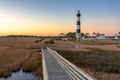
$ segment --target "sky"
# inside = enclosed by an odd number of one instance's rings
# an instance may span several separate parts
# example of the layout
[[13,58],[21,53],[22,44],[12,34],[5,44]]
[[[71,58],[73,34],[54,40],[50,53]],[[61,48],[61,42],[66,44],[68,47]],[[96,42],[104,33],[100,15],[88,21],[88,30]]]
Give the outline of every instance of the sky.
[[78,10],[80,10],[81,16],[81,32],[86,33],[88,33],[93,34],[91,33],[96,32],[108,35],[113,35],[119,32],[120,32],[120,0],[0,0],[0,35],[44,35],[57,35],[60,33],[76,32],[76,23],[77,19],[76,15]]

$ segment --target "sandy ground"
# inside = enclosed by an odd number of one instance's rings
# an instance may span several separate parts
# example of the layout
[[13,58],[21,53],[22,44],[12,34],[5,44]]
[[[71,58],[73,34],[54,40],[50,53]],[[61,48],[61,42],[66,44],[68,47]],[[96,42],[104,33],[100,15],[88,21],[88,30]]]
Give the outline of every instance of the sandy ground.
[[8,48],[10,47],[0,47],[0,50],[3,50]]

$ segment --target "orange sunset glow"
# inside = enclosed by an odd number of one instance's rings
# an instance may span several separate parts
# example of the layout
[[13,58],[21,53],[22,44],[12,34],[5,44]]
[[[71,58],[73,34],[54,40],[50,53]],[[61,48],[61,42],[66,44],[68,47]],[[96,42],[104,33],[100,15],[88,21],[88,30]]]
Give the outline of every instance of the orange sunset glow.
[[[96,5],[94,6],[89,7],[89,6],[80,5],[77,3],[73,3],[74,7],[73,8],[69,7],[67,7],[71,5],[66,5],[62,6],[58,5],[59,9],[54,7],[52,4],[53,3],[44,5],[37,3],[39,4],[32,4],[37,6],[31,7],[32,3],[28,4],[27,3],[22,5],[22,3],[17,3],[17,1],[15,1],[17,5],[12,5],[12,3],[8,3],[3,1],[2,2],[0,10],[0,35],[22,35],[57,35],[62,32],[65,33],[71,32],[75,32],[76,30],[76,13],[77,9],[80,9],[81,13],[81,31],[84,33],[88,33],[92,34],[94,32],[105,33],[103,34],[113,35],[120,31],[120,22],[119,24],[120,18],[118,17],[120,17],[118,13],[120,12],[116,7],[114,7],[110,10],[108,6],[110,6],[111,2],[107,5],[103,5],[104,7],[100,7]],[[98,9],[98,13],[96,11],[90,10],[92,11],[88,10],[93,8],[97,9],[95,7],[99,8]],[[60,3],[55,2],[57,3],[55,4],[62,4],[62,2]],[[98,5],[103,3],[95,3],[98,4]],[[26,6],[27,4],[27,8]],[[105,7],[105,9],[103,8]],[[84,5],[84,2],[83,3]]]

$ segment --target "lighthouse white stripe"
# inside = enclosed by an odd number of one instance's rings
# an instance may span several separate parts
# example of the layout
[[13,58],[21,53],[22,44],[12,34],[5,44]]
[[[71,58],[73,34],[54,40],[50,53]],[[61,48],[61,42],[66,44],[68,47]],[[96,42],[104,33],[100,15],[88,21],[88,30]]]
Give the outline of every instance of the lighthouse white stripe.
[[80,17],[77,17],[77,21],[80,21]]
[[80,29],[80,25],[77,25],[77,29]]

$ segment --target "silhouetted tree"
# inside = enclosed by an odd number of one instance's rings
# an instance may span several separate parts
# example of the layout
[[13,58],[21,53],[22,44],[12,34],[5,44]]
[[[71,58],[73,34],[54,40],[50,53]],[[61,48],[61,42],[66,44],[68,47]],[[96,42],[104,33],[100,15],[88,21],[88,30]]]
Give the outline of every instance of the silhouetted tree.
[[88,37],[89,37],[89,33],[86,33],[85,36]]
[[96,35],[96,33],[94,32],[91,34]]
[[93,35],[97,36],[101,33],[96,32],[93,32]]
[[71,38],[75,38],[75,34],[77,33],[74,32],[70,32],[66,34],[66,37]]
[[81,33],[81,37],[85,36],[85,34],[83,33]]

